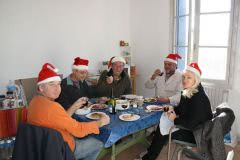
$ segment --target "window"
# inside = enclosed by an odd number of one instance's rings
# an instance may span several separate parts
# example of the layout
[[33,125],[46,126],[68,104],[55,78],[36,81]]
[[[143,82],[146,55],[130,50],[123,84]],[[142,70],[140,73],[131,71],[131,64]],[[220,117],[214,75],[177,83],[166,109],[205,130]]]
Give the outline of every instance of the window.
[[183,57],[183,61],[179,63],[179,68],[184,69],[187,64],[191,61],[197,61],[202,71],[202,77],[204,81],[217,83],[228,84],[228,79],[230,63],[230,54],[231,48],[230,44],[231,36],[231,21],[233,11],[232,10],[232,0],[174,0],[174,27],[175,31],[174,33],[173,50],[178,53]]

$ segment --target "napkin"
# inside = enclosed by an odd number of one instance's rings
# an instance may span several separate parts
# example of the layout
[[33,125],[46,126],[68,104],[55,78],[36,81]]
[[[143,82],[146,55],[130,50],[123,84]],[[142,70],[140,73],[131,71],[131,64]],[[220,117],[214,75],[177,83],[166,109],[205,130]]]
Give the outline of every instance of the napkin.
[[[167,113],[165,112],[161,115],[159,127],[160,129],[160,133],[163,135],[168,135],[169,133],[170,128],[173,126],[174,126],[174,122],[168,119]],[[171,131],[174,132],[178,130],[180,129],[177,128],[175,128]]]

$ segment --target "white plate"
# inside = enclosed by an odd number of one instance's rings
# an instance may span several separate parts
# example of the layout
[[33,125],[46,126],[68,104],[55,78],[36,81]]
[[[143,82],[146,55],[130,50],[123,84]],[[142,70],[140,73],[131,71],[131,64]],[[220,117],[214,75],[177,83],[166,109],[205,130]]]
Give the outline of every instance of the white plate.
[[99,119],[99,117],[93,117],[94,114],[103,115],[104,116],[108,116],[103,112],[92,112],[86,115],[86,117],[90,119],[95,120]]
[[155,105],[148,105],[146,108],[147,110],[152,111],[163,111],[163,106]]
[[141,117],[139,115],[127,113],[125,114],[121,114],[119,117],[120,120],[127,121],[135,121],[139,119]]
[[129,95],[121,95],[127,99],[143,99],[143,96],[140,96],[132,94],[127,94]]
[[91,108],[87,107],[85,107],[81,109],[77,109],[75,112],[75,114],[81,115],[85,115],[91,112]]

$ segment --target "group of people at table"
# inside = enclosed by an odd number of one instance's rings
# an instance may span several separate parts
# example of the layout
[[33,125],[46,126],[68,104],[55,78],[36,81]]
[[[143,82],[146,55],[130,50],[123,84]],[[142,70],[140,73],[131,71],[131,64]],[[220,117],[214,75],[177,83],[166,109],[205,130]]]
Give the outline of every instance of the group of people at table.
[[[31,101],[28,108],[28,115],[27,122],[33,125],[55,129],[60,132],[64,140],[68,144],[76,159],[95,160],[103,147],[103,143],[87,134],[99,134],[99,128],[110,123],[109,116],[101,116],[99,120],[88,122],[79,122],[72,118],[72,116],[76,110],[84,106],[88,98],[99,97],[111,97],[111,88],[114,88],[114,96],[119,97],[122,95],[131,94],[131,81],[128,75],[124,70],[125,60],[121,57],[112,57],[109,63],[109,71],[103,71],[100,76],[97,85],[93,87],[89,86],[86,80],[88,73],[88,60],[75,57],[72,67],[72,73],[67,77],[61,80],[56,67],[49,63],[45,63],[39,73],[37,86],[39,94],[34,97]],[[191,130],[198,125],[212,119],[212,113],[209,100],[201,84],[201,71],[197,63],[190,63],[182,74],[177,68],[177,61],[182,58],[177,54],[169,54],[164,60],[164,70],[156,69],[146,82],[145,87],[150,89],[154,88],[157,89],[158,101],[164,103],[178,104],[175,108],[170,108],[166,115],[175,124],[179,124],[190,130],[181,130],[175,131],[171,137],[191,142],[195,141]],[[167,141],[169,135],[162,135],[158,127],[154,132],[153,140],[145,155],[138,158],[145,160],[152,160],[156,159],[162,148]]]

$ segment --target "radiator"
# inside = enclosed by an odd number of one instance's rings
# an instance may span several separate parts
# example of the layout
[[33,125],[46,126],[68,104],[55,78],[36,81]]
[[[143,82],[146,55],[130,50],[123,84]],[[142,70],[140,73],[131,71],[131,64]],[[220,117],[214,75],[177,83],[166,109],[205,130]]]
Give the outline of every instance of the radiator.
[[228,93],[228,89],[222,88],[216,86],[208,85],[203,85],[205,91],[209,98],[213,112],[217,106],[223,102],[226,102],[227,101]]

